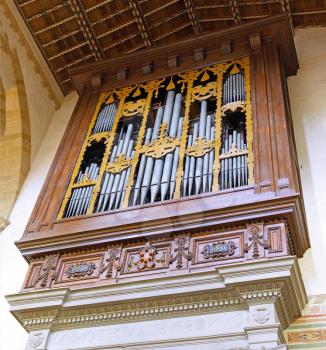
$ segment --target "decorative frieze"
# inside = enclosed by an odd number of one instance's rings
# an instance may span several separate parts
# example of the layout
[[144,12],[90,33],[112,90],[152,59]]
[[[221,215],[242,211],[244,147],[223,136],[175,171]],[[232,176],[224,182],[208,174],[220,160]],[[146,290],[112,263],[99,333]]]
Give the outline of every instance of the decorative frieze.
[[67,252],[60,255],[51,255],[37,259],[31,261],[27,278],[24,285],[24,290],[43,288],[54,288],[71,284],[100,282],[106,280],[110,283],[118,283],[128,279],[143,279],[148,274],[161,274],[165,276],[176,270],[189,270],[185,273],[190,273],[199,269],[205,269],[210,270],[217,266],[230,263],[263,258],[272,258],[292,254],[289,247],[287,234],[286,223],[282,221],[269,223],[253,223],[241,228],[199,232],[186,235],[166,238],[160,242],[127,243],[106,247],[100,247],[95,250],[82,251],[71,253]]
[[167,268],[168,264],[167,263],[167,258],[169,250],[169,246],[154,246],[150,244],[152,243],[147,242],[144,247],[137,251],[132,251],[134,250],[127,251],[126,256],[125,262],[123,266],[123,273],[130,273],[134,272],[150,270],[163,268]]

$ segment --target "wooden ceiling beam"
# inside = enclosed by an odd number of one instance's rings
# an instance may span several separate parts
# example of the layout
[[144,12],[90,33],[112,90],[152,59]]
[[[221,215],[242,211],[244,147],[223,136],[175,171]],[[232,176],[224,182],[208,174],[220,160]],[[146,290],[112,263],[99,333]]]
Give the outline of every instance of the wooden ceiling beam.
[[186,7],[190,21],[191,23],[195,34],[199,34],[203,32],[202,31],[201,25],[196,14],[193,2],[193,0],[184,0],[184,3]]
[[153,41],[151,37],[151,35],[149,31],[140,7],[136,0],[129,0],[129,4],[138,26],[138,28],[145,43],[146,47],[150,47],[153,45]]
[[229,4],[231,8],[231,10],[234,20],[236,24],[241,24],[242,21],[239,8],[238,0],[230,0]]
[[109,15],[101,17],[101,18],[93,22],[91,22],[91,24],[93,27],[98,24],[101,23],[102,23],[115,17],[129,10],[128,6],[127,8],[124,8],[114,13],[110,13]]
[[69,5],[68,1],[65,2],[54,7],[50,9],[44,11],[40,13],[38,13],[28,18],[25,19],[29,22],[36,20],[42,17],[51,13],[55,12],[55,11],[67,6],[68,5]]
[[57,38],[49,41],[45,43],[39,45],[43,48],[48,47],[48,46],[53,45],[58,42],[64,40],[69,37],[71,37],[76,34],[80,32],[82,30],[80,29],[73,31],[60,36]]
[[98,8],[108,4],[112,2],[114,2],[114,0],[105,0],[103,1],[97,3],[97,4],[90,7],[86,9],[85,10],[86,13],[90,12]]
[[81,43],[80,43],[76,45],[65,50],[60,51],[59,53],[53,56],[48,57],[48,60],[51,61],[60,57],[64,56],[64,55],[73,51],[77,50],[86,45],[88,45],[88,42],[86,41]]
[[103,51],[100,45],[99,44],[95,34],[88,18],[80,0],[69,0],[69,2],[74,13],[77,19],[79,25],[85,37],[88,42],[90,48],[93,55],[97,61],[101,60],[106,57],[105,56]]
[[51,25],[46,26],[43,28],[39,30],[34,33],[35,36],[39,35],[45,32],[55,28],[61,26],[61,25],[73,20],[77,17],[74,16],[70,16],[66,18],[64,18],[64,19],[54,23]]

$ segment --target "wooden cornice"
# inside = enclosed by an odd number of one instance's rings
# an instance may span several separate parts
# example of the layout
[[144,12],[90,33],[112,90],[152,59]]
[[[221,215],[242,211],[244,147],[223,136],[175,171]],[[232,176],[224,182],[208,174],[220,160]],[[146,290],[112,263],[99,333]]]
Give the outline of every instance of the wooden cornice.
[[[135,80],[118,82],[117,75],[118,70],[127,69],[130,76],[137,72],[141,71],[144,62],[153,62],[153,74],[150,76],[146,76],[146,79],[156,78],[159,74],[156,70],[157,67],[161,67],[167,64],[169,57],[177,55],[180,57],[180,62],[186,61],[189,57],[193,56],[194,50],[204,48],[206,52],[210,53],[215,52],[215,61],[218,60],[226,60],[220,52],[221,43],[232,40],[233,48],[239,47],[247,47],[250,51],[249,36],[259,33],[261,37],[262,41],[269,40],[274,37],[276,41],[286,76],[295,75],[298,68],[298,62],[291,28],[287,14],[283,14],[258,21],[244,24],[217,32],[210,33],[193,36],[188,39],[162,46],[152,47],[129,54],[123,54],[117,57],[73,68],[69,72],[72,80],[75,87],[79,93],[86,87],[91,86],[90,82],[94,75],[101,75],[103,83],[103,89],[116,88],[129,83],[135,83]],[[184,70],[190,69],[194,67],[184,65]],[[204,64],[211,64],[208,56],[208,60],[202,62]],[[179,71],[183,69],[182,64],[178,68]],[[174,74],[177,70],[172,70],[170,74]]]

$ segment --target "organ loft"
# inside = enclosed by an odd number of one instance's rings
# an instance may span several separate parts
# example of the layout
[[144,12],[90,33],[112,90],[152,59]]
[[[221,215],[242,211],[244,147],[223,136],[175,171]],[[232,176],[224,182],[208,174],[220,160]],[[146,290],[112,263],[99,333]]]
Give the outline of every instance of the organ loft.
[[29,334],[26,349],[155,349],[287,349],[284,332],[300,314],[307,299],[297,260],[309,248],[309,244],[293,132],[286,78],[297,73],[298,63],[289,20],[285,14],[111,58],[71,69],[70,74],[79,99],[23,236],[16,244],[30,266],[20,292],[8,297],[12,312]]

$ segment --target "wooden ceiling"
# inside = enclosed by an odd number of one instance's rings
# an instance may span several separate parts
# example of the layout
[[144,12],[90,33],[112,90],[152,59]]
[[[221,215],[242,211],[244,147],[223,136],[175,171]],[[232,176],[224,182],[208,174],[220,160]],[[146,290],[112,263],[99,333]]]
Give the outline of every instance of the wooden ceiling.
[[91,62],[99,61],[105,58],[111,58],[122,53],[128,53],[148,47],[165,44],[183,38],[205,32],[213,31],[248,22],[285,12],[289,15],[293,27],[326,26],[326,0],[65,0],[14,0],[17,6],[62,89],[65,94],[71,91],[73,87],[68,74],[68,69]]

